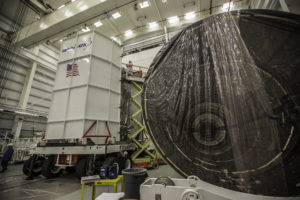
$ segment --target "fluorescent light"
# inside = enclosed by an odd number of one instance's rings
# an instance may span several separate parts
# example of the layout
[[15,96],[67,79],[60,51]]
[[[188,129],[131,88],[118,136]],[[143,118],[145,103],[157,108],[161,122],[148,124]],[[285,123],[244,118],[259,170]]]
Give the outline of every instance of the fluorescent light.
[[83,11],[87,9],[89,7],[86,5],[82,5],[84,6],[80,6],[79,9],[81,11]]
[[168,18],[168,22],[171,23],[175,23],[179,21],[179,18],[177,16],[173,16],[173,17]]
[[195,18],[195,12],[189,12],[185,14],[185,19],[187,19],[187,20]]
[[154,28],[158,26],[158,23],[156,22],[151,22],[149,23],[148,24],[149,28]]
[[93,24],[97,27],[98,27],[103,25],[101,21],[98,21]]
[[67,17],[70,17],[74,14],[70,11],[68,9],[65,13],[66,18]]
[[42,23],[40,24],[40,28],[45,29],[48,27],[46,24]]
[[234,6],[233,2],[229,2],[231,3],[228,2],[226,3],[224,3],[222,9],[222,10],[226,10],[227,9],[230,7],[231,8],[235,7]]
[[132,30],[128,30],[125,32],[125,36],[129,36],[133,34]]
[[63,39],[58,40],[61,42],[63,42]]
[[84,27],[86,28],[82,28],[83,33],[84,32],[86,32],[90,31],[90,28],[89,27]]
[[145,1],[141,3],[139,3],[139,5],[142,9],[143,8],[149,7],[149,1]]
[[120,16],[121,18],[121,14],[119,12],[115,12],[117,13],[112,14],[112,17],[115,19],[119,18]]
[[62,5],[56,9],[60,9],[66,6],[65,5],[65,4]]

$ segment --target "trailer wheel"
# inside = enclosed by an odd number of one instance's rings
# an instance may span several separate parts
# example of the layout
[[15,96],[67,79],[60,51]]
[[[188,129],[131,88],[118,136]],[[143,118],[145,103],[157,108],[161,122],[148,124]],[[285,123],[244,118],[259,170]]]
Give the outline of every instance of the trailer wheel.
[[49,157],[46,159],[45,160],[42,167],[42,175],[47,178],[52,178],[57,177],[60,173],[61,172],[61,168],[56,166],[55,167],[54,157],[52,156],[53,157]]
[[87,175],[90,176],[90,175],[94,175],[94,160],[93,156],[89,156],[80,160],[79,161],[76,165],[76,174],[78,178],[80,178]]
[[23,173],[28,176],[29,174],[29,170],[31,159],[31,157],[25,161],[23,165]]
[[76,176],[79,178],[80,178],[86,175],[85,167],[86,165],[86,159],[84,158],[80,160],[79,160],[76,165],[76,170],[75,168],[76,172]]
[[[31,175],[32,176],[34,177],[40,175],[42,172],[42,168],[44,160],[44,158],[43,157],[39,157],[34,161],[32,170]],[[29,159],[24,162],[23,167],[23,173],[28,176],[30,175],[30,166],[33,158],[32,155]]]
[[130,157],[131,156],[127,156],[120,158],[120,174],[123,169],[127,169],[132,168],[132,161]]

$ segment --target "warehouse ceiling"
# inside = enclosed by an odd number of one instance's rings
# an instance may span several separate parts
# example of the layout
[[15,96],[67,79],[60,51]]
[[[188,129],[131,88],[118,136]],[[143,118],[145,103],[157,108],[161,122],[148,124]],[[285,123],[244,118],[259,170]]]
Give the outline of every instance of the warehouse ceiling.
[[[159,37],[158,41],[164,40],[168,40],[169,34],[173,33],[194,22],[213,14],[243,8],[247,8],[248,4],[248,0],[162,0],[134,0],[130,1],[98,0],[98,8],[99,12],[92,17],[88,16],[89,10],[84,7],[88,4],[83,0],[44,0],[43,3],[49,5],[54,9],[36,22],[40,28],[46,25],[38,36],[45,35],[45,36],[40,38],[34,36],[25,46],[35,45],[47,41],[55,46],[59,48],[60,44],[63,40],[73,36],[79,31],[95,29],[107,36],[118,41],[124,45],[126,45]],[[81,12],[82,16],[80,19],[88,18],[83,22],[75,23],[69,20],[73,17],[75,22],[77,12]],[[61,27],[71,26],[68,29],[59,31],[55,30],[50,30],[57,24],[53,19],[57,19],[57,23]],[[29,30],[27,26],[25,39],[29,38],[31,29],[34,29],[35,33],[39,33],[35,26],[29,25]],[[71,15],[67,20],[59,22],[62,13],[66,16]],[[47,24],[47,19],[52,15],[50,27]],[[50,36],[46,36],[46,31],[52,34]],[[34,2],[40,3],[39,0]],[[101,6],[102,2],[103,10]],[[75,3],[77,7],[75,8]]]

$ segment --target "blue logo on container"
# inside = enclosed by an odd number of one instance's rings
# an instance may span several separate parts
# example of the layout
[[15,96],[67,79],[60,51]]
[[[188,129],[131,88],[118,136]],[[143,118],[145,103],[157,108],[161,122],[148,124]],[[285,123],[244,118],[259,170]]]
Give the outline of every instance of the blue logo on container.
[[[89,37],[87,42],[86,42],[79,44],[78,44],[77,48],[82,48],[90,46],[92,44],[92,40],[91,37]],[[68,50],[75,49],[75,45],[67,48],[62,49],[62,53],[64,53],[68,51]]]

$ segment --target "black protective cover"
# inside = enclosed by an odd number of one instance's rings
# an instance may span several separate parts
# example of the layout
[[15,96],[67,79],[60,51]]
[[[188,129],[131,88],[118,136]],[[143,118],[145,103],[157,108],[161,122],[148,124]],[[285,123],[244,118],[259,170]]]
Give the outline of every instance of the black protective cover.
[[295,196],[300,194],[300,112],[300,16],[276,11],[258,10],[243,10],[225,13],[212,16],[191,25],[172,38],[159,52],[152,63],[145,80],[143,95],[143,114],[148,132],[158,150],[169,164],[183,176],[195,175],[210,183],[234,190],[248,193],[275,196]]

